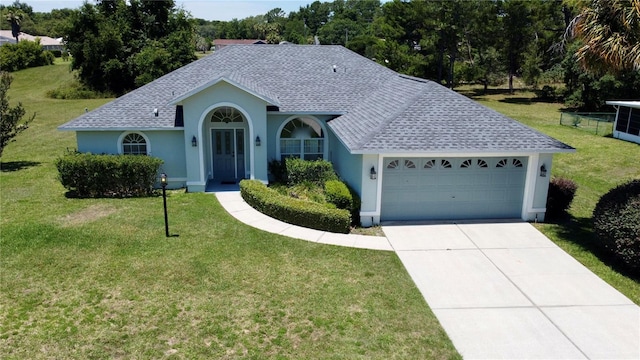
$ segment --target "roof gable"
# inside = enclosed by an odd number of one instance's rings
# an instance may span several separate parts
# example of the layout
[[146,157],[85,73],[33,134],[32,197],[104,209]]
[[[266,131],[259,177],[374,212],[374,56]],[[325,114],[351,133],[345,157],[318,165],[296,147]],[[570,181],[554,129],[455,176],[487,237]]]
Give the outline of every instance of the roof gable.
[[239,74],[234,73],[222,76],[209,81],[185,92],[175,97],[169,101],[169,104],[176,105],[196,94],[204,90],[214,86],[219,83],[224,82],[244,91],[266,102],[270,105],[276,106],[280,105],[276,95],[267,90],[261,88],[259,85],[244,78]]

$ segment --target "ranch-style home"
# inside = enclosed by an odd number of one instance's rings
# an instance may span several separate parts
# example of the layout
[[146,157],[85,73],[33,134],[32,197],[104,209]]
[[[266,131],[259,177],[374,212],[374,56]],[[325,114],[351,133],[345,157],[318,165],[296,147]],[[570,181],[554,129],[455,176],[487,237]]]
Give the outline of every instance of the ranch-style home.
[[489,219],[504,218],[543,221],[554,153],[573,152],[573,148],[481,105],[434,82],[397,73],[341,46],[295,45],[230,45],[60,126],[60,130],[76,132],[78,151],[114,154],[148,154],[165,160],[162,171],[168,174],[169,185],[175,188],[185,187],[190,192],[203,192],[212,183],[233,183],[243,179],[255,179],[269,183],[268,162],[289,157],[330,160],[342,179],[357,191],[362,198],[361,221],[366,226],[390,220],[467,219]]

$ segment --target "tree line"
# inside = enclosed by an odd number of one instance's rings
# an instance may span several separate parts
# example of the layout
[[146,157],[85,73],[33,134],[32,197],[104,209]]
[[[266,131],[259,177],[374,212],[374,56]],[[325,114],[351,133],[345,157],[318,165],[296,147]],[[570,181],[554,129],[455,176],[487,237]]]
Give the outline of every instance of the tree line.
[[[287,14],[278,7],[265,14],[227,21],[208,21],[194,18],[176,7],[173,0],[99,0],[75,10],[55,10],[47,15],[32,12],[27,5],[15,2],[13,8],[23,12],[22,30],[47,28],[48,34],[63,36],[73,57],[73,68],[79,71],[80,79],[89,87],[121,93],[142,85],[195,59],[193,49],[206,50],[214,39],[263,39],[271,43],[288,42],[298,44],[336,44],[344,46],[398,72],[433,80],[452,88],[460,84],[480,84],[485,89],[506,83],[511,91],[524,86],[539,89],[541,96],[554,100],[564,100],[567,106],[587,110],[602,109],[606,99],[637,97],[640,92],[640,38],[640,0],[506,0],[390,1],[383,4],[378,0],[335,0],[331,2],[316,1]],[[0,7],[4,17],[11,7]]]

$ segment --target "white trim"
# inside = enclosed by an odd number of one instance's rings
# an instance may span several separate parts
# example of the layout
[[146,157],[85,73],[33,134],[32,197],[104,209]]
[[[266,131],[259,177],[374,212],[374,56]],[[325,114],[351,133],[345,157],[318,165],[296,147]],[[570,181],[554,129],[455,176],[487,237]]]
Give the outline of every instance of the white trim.
[[[378,156],[378,162],[377,169],[378,167],[376,182],[377,182],[376,187],[377,192],[376,195],[376,211],[377,215],[375,216],[381,216],[381,210],[382,188],[382,181],[384,174],[383,166],[384,162],[384,157],[382,156]],[[365,172],[367,171],[365,168]]]
[[[528,160],[523,197],[521,213],[521,218],[526,221],[528,213],[530,213],[529,209],[532,209],[535,195],[535,191],[538,179],[539,174],[540,158],[538,154],[534,154],[529,156]],[[550,176],[551,169],[549,168],[547,176]],[[547,165],[550,167],[551,163]]]
[[168,177],[167,180],[169,182],[186,182],[187,180],[187,178],[185,177],[179,177],[171,178],[173,177]]
[[104,128],[100,127],[92,128],[82,127],[78,128],[72,127],[74,128],[66,127],[59,127],[58,130],[61,131],[89,132],[93,132],[97,131],[101,132],[108,131],[127,131],[131,132],[142,131],[184,131],[184,127],[164,127],[142,128],[122,127]]
[[224,82],[256,97],[268,103],[276,106],[280,106],[279,102],[264,95],[258,93],[224,76],[222,76],[212,80],[185,93],[176,97],[169,102],[170,105],[176,105],[190,97],[210,87],[215,85],[220,82]]
[[370,211],[366,212],[360,212],[360,215],[363,216],[379,216],[380,214],[379,212],[375,211]]
[[[321,121],[316,117],[312,115],[301,115],[297,114],[288,117],[280,124],[277,130],[276,135],[276,159],[279,161],[281,158],[280,140],[281,138],[280,136],[283,129],[288,123],[296,119],[305,118],[311,119],[317,123],[321,127],[323,135],[323,159],[328,160],[329,146],[329,142],[327,128],[325,122]],[[304,143],[302,143],[302,151],[304,148]]]
[[206,182],[191,182],[187,181],[186,184],[188,186],[206,186]]
[[312,115],[321,116],[325,115],[336,116],[341,116],[346,114],[349,112],[343,111],[287,111],[283,112],[279,111],[267,111],[267,114],[272,115]]
[[520,156],[527,156],[531,154],[543,154],[566,153],[573,153],[577,151],[573,149],[562,149],[552,150],[548,149],[542,150],[534,149],[530,149],[519,151],[514,150],[502,151],[474,151],[464,150],[444,152],[434,151],[426,151],[422,150],[414,152],[398,151],[399,152],[374,150],[360,150],[350,151],[351,154],[376,155],[387,157],[429,157],[433,156],[438,157],[461,157],[465,156],[480,157]]
[[118,139],[118,154],[124,154],[123,147],[123,138],[130,134],[137,134],[141,136],[145,139],[146,145],[146,155],[150,155],[152,154],[151,149],[151,144],[149,139],[146,134],[140,131],[126,131],[122,133],[121,133]]
[[606,101],[607,106],[608,105],[617,106],[622,106],[640,109],[640,101]]
[[[205,139],[204,132],[204,122],[210,112],[219,107],[225,106],[234,108],[242,113],[249,127],[249,136],[250,142],[254,137],[253,122],[247,111],[246,111],[240,106],[234,103],[228,102],[220,102],[209,106],[202,113],[197,127],[198,137],[201,139]],[[205,161],[204,150],[205,146],[199,146],[198,148],[200,168],[200,182],[206,184],[205,173]],[[249,145],[250,175],[251,180],[255,178],[255,156],[254,158],[255,147],[251,141]],[[212,144],[208,147],[211,148]],[[210,127],[206,128],[210,130]],[[200,183],[195,185],[201,185]]]

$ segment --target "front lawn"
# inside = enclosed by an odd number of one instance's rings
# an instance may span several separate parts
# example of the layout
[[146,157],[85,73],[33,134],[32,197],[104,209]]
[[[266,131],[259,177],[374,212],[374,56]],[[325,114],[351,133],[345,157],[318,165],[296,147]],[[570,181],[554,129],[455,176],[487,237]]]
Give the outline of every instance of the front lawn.
[[57,180],[54,160],[76,144],[73,133],[55,131],[57,126],[109,100],[56,100],[44,98],[45,92],[69,81],[68,63],[17,72],[10,94],[13,101],[21,100],[28,112],[38,114],[31,127],[5,149],[0,166],[0,359],[141,358],[269,358],[360,359],[419,358],[450,359],[460,357],[394,253],[320,245],[264,232],[241,224],[223,210],[213,195],[170,191],[168,200],[170,232],[179,236],[165,239],[161,198],[121,199],[75,199],[65,197],[65,191]]

